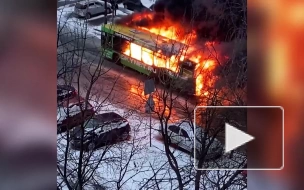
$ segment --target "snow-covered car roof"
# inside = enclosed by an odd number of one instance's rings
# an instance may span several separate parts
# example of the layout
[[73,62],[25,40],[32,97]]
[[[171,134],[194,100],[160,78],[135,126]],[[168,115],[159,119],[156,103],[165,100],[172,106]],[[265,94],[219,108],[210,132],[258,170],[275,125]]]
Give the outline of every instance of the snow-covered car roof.
[[76,90],[73,86],[67,85],[57,85],[57,90],[62,91],[75,91]]
[[[85,101],[84,98],[83,98],[80,96],[75,96],[77,97],[70,98],[66,100],[63,101],[61,105],[62,106],[67,108],[77,104],[84,104]],[[89,105],[90,107],[90,104]]]
[[168,123],[168,127],[171,126],[177,126],[186,131],[190,138],[193,138],[194,136],[193,128],[191,126],[190,122],[186,120],[182,120],[182,121],[172,123]]
[[61,91],[61,93],[58,93],[57,96],[63,96],[74,92],[70,90],[64,90],[66,91]]
[[[100,3],[105,4],[105,1],[99,0],[85,0],[81,1],[77,2],[77,3],[82,5],[86,5],[90,3],[95,3],[96,2]],[[111,6],[111,3],[107,2],[107,5]]]
[[87,5],[87,4],[96,2],[96,0],[82,0],[84,1],[80,1],[76,3],[83,5]]
[[127,120],[120,115],[114,112],[106,112],[108,113],[104,113],[97,115],[96,114],[94,118],[100,122],[110,122],[118,120]]
[[188,134],[192,134],[193,136],[193,129],[189,121],[185,120],[181,121],[173,124],[178,126],[182,129],[185,130]]
[[[194,130],[190,123],[191,122],[187,120],[184,120],[174,123],[168,125],[168,126],[173,125],[179,126],[179,127],[187,132],[190,138],[193,138],[194,136]],[[201,133],[204,133],[204,129],[202,127],[196,126],[196,133],[197,135]],[[218,140],[216,139],[215,139],[216,141]]]
[[[191,122],[187,120],[183,120],[181,121],[169,124],[168,125],[168,126],[173,125],[177,126],[186,131],[190,138],[190,139],[194,140],[194,130],[190,123]],[[196,139],[201,139],[200,134],[204,133],[204,129],[200,127],[196,126]],[[219,140],[215,138],[213,141],[213,142],[210,147],[211,149],[214,148],[219,147],[217,146],[222,146],[222,144]],[[207,138],[206,141],[207,144],[211,138]],[[199,140],[198,142],[200,142]]]
[[67,85],[57,85],[57,102],[61,102],[69,98],[70,98],[74,97],[77,93],[75,88],[71,86]]
[[[85,102],[80,102],[82,103],[77,102],[79,103],[70,104],[69,107],[58,107],[57,110],[57,124],[61,124],[67,117],[67,114],[69,110],[69,115],[70,117],[75,115],[82,112],[80,111],[83,110],[84,110]],[[88,103],[88,105],[87,109],[91,110],[92,109],[93,109],[92,105]]]

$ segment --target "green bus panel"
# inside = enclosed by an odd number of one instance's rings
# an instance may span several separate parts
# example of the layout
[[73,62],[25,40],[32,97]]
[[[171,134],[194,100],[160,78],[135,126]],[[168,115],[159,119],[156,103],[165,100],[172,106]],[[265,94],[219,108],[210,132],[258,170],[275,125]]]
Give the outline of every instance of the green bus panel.
[[104,51],[104,55],[106,58],[113,59],[113,56],[114,52],[113,51],[109,49],[105,49]]
[[108,25],[102,25],[101,27],[101,31],[104,32],[111,34],[114,34],[114,32],[112,28],[112,26]]
[[133,63],[130,60],[121,58],[121,63],[126,66],[135,70],[139,72],[149,76],[151,73],[152,72],[148,70]]
[[101,52],[102,56],[107,58],[111,60],[113,59],[114,51],[110,49],[107,49],[101,48]]

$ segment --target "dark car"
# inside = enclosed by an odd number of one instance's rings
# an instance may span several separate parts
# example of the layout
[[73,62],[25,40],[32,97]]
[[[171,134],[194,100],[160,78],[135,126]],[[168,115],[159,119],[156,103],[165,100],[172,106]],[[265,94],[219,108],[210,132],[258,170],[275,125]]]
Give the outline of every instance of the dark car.
[[147,10],[147,7],[146,7],[142,4],[140,0],[126,0],[122,2],[124,3],[123,4],[124,8],[132,11],[140,11]]
[[65,85],[57,85],[57,102],[61,102],[67,99],[74,98],[77,94],[76,90],[73,86]]
[[[83,146],[83,150],[88,151],[93,151],[99,147],[108,145],[123,140],[127,139],[130,131],[130,126],[128,121],[124,118],[118,114],[114,112],[110,112],[96,115],[85,123],[84,132]],[[79,150],[81,146],[81,127],[77,126],[70,131],[71,140],[71,144],[74,149]]]
[[95,114],[95,112],[93,107],[88,101],[87,103],[87,107],[85,104],[85,100],[78,96],[73,98],[62,102],[61,107],[60,105],[57,109],[57,134],[64,132],[71,129],[76,126],[81,124],[88,119],[92,118]]

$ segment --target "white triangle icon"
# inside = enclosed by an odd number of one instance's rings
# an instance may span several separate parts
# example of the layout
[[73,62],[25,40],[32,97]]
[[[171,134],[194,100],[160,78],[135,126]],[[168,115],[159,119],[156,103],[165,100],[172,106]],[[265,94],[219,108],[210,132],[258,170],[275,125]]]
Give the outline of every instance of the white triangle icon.
[[225,124],[225,153],[231,152],[230,151],[235,149],[240,146],[244,145],[246,143],[255,139],[254,137],[245,133],[226,123]]

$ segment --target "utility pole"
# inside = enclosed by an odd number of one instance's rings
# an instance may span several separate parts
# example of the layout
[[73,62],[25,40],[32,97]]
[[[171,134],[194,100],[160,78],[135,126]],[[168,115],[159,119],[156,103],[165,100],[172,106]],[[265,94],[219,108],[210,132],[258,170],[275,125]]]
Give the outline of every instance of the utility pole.
[[145,108],[145,112],[148,113],[149,113],[150,119],[150,148],[152,145],[152,127],[151,125],[152,111],[154,111],[154,106],[155,104],[153,100],[152,94],[155,90],[155,87],[154,80],[152,79],[145,81],[144,89],[144,93],[145,95],[149,95],[149,97],[146,103]]
[[151,120],[152,116],[152,111],[154,111],[154,107],[155,103],[154,104],[153,98],[152,91],[149,95],[149,97],[146,104],[146,113],[149,113],[150,125],[150,129],[149,127],[150,133],[150,148],[152,145],[152,124],[151,126],[152,120],[151,122],[152,118]]
[[107,6],[108,0],[103,1],[105,2],[105,13],[104,20],[105,18],[104,23],[105,24],[107,24],[107,19],[108,7]]
[[[152,109],[150,108],[151,109],[150,112],[150,140],[149,138],[150,142],[150,147],[152,147],[152,130],[151,121],[152,113]],[[152,99],[152,95],[150,95],[151,97]]]

